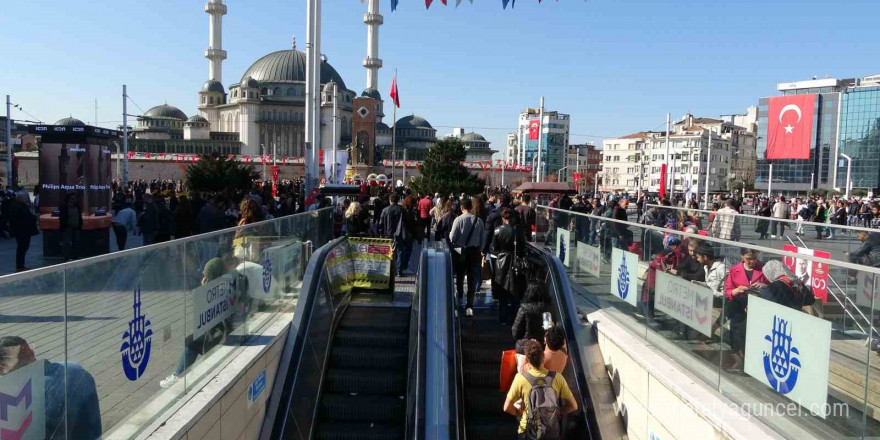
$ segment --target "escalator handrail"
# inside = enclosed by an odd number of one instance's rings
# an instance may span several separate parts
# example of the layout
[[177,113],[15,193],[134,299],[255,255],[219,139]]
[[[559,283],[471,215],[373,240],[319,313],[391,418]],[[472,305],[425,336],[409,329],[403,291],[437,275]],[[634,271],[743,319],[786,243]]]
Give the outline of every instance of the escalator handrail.
[[[436,411],[438,420],[445,420],[447,424],[445,430],[431,432],[426,438],[430,440],[456,440],[465,438],[464,423],[463,374],[461,362],[460,333],[457,328],[455,290],[451,253],[446,242],[441,240],[434,243],[428,251],[432,261],[430,271],[436,277],[441,276],[443,287],[440,291],[430,290],[432,304],[437,304],[443,312],[434,314],[433,317],[439,325],[442,319],[445,328],[440,328],[436,325],[431,327],[431,331],[438,332],[435,337],[427,340],[439,342],[429,347],[441,356],[444,361],[447,388],[445,392],[447,398],[442,402],[430,402],[429,405],[443,405],[438,408],[425,408],[429,411]],[[440,264],[444,267],[435,267],[434,264]]]
[[576,326],[579,322],[576,308],[570,295],[564,293],[572,291],[565,268],[559,259],[545,248],[539,247],[530,242],[527,249],[531,253],[537,254],[546,264],[554,288],[550,292],[560,314],[558,324],[562,324],[569,349],[568,354],[571,360],[576,385],[580,392],[581,401],[579,404],[586,418],[588,433],[590,439],[601,439],[593,430],[594,424],[594,415],[587,409],[593,407],[589,400],[590,392],[587,377],[593,377],[592,372],[584,370],[590,366],[582,357],[582,353],[576,337]]
[[[273,434],[282,432],[286,421],[292,396],[293,384],[298,373],[299,358],[303,352],[302,348],[308,331],[315,300],[324,275],[323,267],[329,252],[337,246],[347,241],[345,237],[341,237],[323,246],[313,253],[307,265],[297,306],[287,336],[276,373],[268,403],[260,436],[260,440],[269,440]],[[294,354],[299,356],[294,360]]]
[[[424,275],[430,272],[427,266],[428,257],[426,249],[420,253],[418,277],[413,307],[417,307],[416,312],[418,316],[415,333],[410,327],[410,338],[416,337],[415,343],[409,346],[414,347],[417,353],[414,365],[408,366],[415,369],[414,375],[409,370],[407,376],[408,380],[407,387],[407,414],[405,438],[411,440],[423,440],[425,436],[425,395],[424,391],[426,382],[425,365],[425,354],[427,343],[427,317],[428,277]],[[412,353],[408,353],[408,360]]]

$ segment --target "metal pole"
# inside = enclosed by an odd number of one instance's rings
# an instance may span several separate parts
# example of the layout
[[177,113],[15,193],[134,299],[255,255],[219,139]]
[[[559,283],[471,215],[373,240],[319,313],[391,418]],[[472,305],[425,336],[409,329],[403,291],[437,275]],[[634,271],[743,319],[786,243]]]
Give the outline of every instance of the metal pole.
[[501,179],[501,184],[502,188],[504,186],[505,176],[506,161],[507,163],[506,159],[504,160],[502,160]]
[[10,95],[6,95],[6,133],[7,163],[7,188],[11,188],[13,183],[13,148],[12,143],[11,120],[11,100]]
[[767,197],[770,198],[772,193],[772,188],[773,168],[773,163],[769,164],[769,172]]
[[277,164],[277,143],[275,142],[273,142],[273,166],[276,166]]
[[545,171],[542,165],[542,145],[543,123],[544,98],[542,95],[540,99],[539,116],[539,131],[538,135],[537,156],[537,170],[536,172],[537,182],[541,182],[543,178],[543,174]]
[[846,154],[842,153],[839,155],[848,161],[847,170],[847,176],[845,192],[845,198],[848,199],[850,198],[851,188],[852,184],[851,179],[851,168],[852,160],[850,156]]
[[[392,188],[395,184],[394,179],[394,175],[396,156],[396,108],[397,108],[396,104],[392,106],[393,110],[392,123],[392,151],[391,168],[390,179],[389,179],[392,183]],[[396,69],[395,71],[395,80],[396,78]]]
[[336,181],[337,171],[337,122],[337,86],[334,81],[333,92],[333,106],[332,117],[333,121],[332,134],[333,139],[331,165],[331,179],[328,179],[328,182],[335,183],[340,183]]
[[712,132],[710,128],[708,136],[709,136],[708,149],[706,165],[706,173],[704,193],[704,209],[709,210],[709,182],[711,167],[710,169],[711,161],[712,137]]
[[265,150],[265,145],[261,143],[260,145],[260,149],[262,166],[262,180],[266,182],[266,171]]
[[128,170],[129,166],[128,161],[128,138],[127,115],[127,86],[123,84],[123,168],[122,175],[123,193],[128,184]]
[[[666,125],[665,146],[666,148],[665,155],[665,159],[669,164],[670,156],[669,148],[670,132],[671,114],[667,112]],[[667,187],[671,188],[669,176],[672,173],[667,173],[666,179],[667,181]]]
[[406,155],[407,151],[405,148],[403,151],[403,160],[402,177],[402,181],[405,186],[406,184]]

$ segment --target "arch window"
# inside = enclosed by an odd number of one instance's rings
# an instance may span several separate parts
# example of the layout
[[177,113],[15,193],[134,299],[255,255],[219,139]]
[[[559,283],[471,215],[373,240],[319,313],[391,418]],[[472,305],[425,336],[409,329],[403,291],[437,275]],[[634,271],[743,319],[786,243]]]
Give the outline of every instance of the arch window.
[[287,96],[296,96],[296,92],[295,88],[291,87],[287,89]]
[[254,94],[253,91],[249,91],[248,93],[248,97],[249,99],[253,99],[254,98]]
[[279,87],[275,87],[273,90],[273,96],[276,96],[281,95],[281,89]]
[[204,96],[202,96],[202,103],[205,104],[206,102],[206,97]]
[[215,99],[216,98],[212,97],[210,99],[210,104],[214,104],[215,103]]

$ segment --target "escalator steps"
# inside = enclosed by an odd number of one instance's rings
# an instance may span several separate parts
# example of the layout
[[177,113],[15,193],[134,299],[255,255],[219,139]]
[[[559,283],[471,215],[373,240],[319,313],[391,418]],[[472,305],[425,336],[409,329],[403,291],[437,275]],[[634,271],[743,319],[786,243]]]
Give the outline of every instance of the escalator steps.
[[475,344],[471,344],[462,347],[463,361],[469,364],[474,363],[481,363],[494,364],[500,367],[501,351],[495,350],[488,350]]
[[339,346],[333,349],[331,355],[331,368],[360,368],[366,366],[373,368],[382,369],[405,370],[407,367],[407,353],[401,350],[392,348]]
[[495,388],[470,388],[465,399],[466,410],[468,415],[497,415],[501,413],[506,396],[507,394]]
[[406,376],[405,372],[376,369],[349,369],[331,368],[327,373],[325,379],[325,391],[332,393],[384,394],[396,395],[405,395]]
[[483,364],[469,364],[465,370],[463,370],[465,383],[470,387],[470,386],[482,388],[493,388],[497,389],[499,385],[499,365]]
[[336,422],[322,424],[317,430],[315,438],[318,440],[373,440],[400,439],[404,438],[404,427],[401,423],[393,424],[384,424],[367,422],[355,423],[343,423]]
[[322,397],[320,415],[323,420],[334,421],[348,421],[381,423],[398,422],[404,418],[406,409],[405,400],[399,397],[379,395],[359,395],[327,394]]
[[357,329],[341,329],[337,330],[334,340],[334,348],[338,346],[356,346],[363,347],[367,346],[388,347],[398,347],[406,351],[407,349],[408,331],[377,330],[359,328]]

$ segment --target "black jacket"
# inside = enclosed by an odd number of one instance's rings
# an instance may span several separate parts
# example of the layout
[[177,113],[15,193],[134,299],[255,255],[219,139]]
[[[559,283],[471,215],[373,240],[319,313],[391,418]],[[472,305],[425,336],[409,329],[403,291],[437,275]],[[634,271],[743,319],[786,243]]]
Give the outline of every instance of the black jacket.
[[807,306],[811,305],[815,302],[815,298],[810,289],[798,282],[787,282],[779,279],[761,289],[759,294],[761,298],[793,309],[800,310],[802,306]]
[[[493,236],[496,229],[502,226],[502,222],[501,213],[504,208],[510,208],[510,205],[506,205],[493,210],[487,217],[485,224],[487,232],[487,237],[483,252],[488,253],[493,240]],[[510,220],[511,224],[519,226],[522,223],[518,212],[512,209],[511,210],[511,218]]]
[[849,258],[851,262],[869,266],[880,267],[880,233],[870,233],[866,241],[855,251],[850,254]]
[[37,220],[35,215],[31,213],[27,205],[14,199],[8,206],[9,211],[8,215],[8,219],[10,226],[12,237],[27,237],[35,235],[38,233],[36,225]]
[[[616,222],[611,222],[611,236],[618,238],[623,237],[627,237],[629,232],[627,225],[622,223]],[[618,205],[613,208],[612,218],[617,220],[628,221],[628,215],[626,209]]]
[[524,274],[515,275],[513,268],[516,257],[524,257],[526,244],[524,235],[520,227],[507,224],[496,229],[492,235],[491,250],[497,257],[495,272],[493,278],[493,297],[499,298],[512,296],[518,299],[521,297],[521,288],[524,284]]
[[677,270],[678,275],[682,278],[689,281],[705,281],[705,271],[702,264],[696,261],[696,259],[687,254],[681,261]]
[[451,231],[452,225],[456,216],[454,212],[451,211],[441,217],[436,226],[435,239],[439,241],[440,239],[444,240],[448,243],[450,242],[449,237]]
[[398,204],[394,204],[387,207],[382,211],[379,223],[379,233],[384,236],[391,237],[408,238],[409,236],[405,223],[404,215],[405,213],[403,208]]
[[535,339],[539,341],[543,341],[543,314],[546,305],[542,302],[528,303],[523,302],[519,307],[512,329],[512,334],[515,340],[530,339]]

